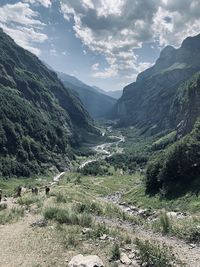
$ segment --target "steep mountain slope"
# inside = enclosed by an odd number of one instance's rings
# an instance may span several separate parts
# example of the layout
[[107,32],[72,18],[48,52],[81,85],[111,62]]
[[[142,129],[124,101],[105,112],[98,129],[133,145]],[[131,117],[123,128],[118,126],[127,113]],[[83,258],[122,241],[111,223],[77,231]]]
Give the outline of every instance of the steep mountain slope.
[[4,176],[14,175],[21,176],[19,175],[27,176],[33,173],[38,173],[44,168],[54,166],[60,167],[67,166],[68,158],[72,156],[71,150],[71,146],[76,146],[90,134],[96,133],[93,123],[88,114],[83,107],[79,99],[67,89],[62,84],[55,73],[50,70],[34,55],[15,44],[14,41],[0,29],[0,105],[1,109],[0,116],[0,174]]
[[80,98],[84,106],[90,115],[94,118],[98,118],[102,117],[108,112],[112,109],[116,101],[115,99],[102,93],[97,91],[96,89],[85,84],[81,82],[81,81],[74,77],[63,73],[58,73],[59,78],[61,79],[65,86],[76,92]]
[[112,117],[119,118],[119,124],[124,126],[131,125],[135,125],[139,127],[145,127],[149,129],[154,133],[163,130],[175,128],[180,123],[183,118],[180,114],[173,115],[175,108],[177,113],[183,112],[175,107],[175,99],[179,90],[179,94],[181,89],[178,88],[194,74],[200,70],[200,35],[194,37],[190,37],[184,40],[180,48],[178,49],[168,46],[162,51],[159,58],[156,62],[154,66],[150,68],[138,75],[136,82],[133,83],[124,88],[123,96],[119,99],[112,112]]

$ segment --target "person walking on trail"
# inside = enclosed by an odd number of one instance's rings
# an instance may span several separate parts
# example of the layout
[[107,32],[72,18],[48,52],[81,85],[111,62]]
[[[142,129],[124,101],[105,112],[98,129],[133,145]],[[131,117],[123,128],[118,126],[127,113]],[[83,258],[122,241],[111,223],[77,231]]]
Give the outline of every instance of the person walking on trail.
[[50,188],[47,186],[45,186],[45,192],[46,196],[49,196]]
[[2,196],[2,190],[0,188],[0,202],[1,204]]
[[17,189],[17,196],[16,194],[17,197],[21,197],[22,188],[19,186]]

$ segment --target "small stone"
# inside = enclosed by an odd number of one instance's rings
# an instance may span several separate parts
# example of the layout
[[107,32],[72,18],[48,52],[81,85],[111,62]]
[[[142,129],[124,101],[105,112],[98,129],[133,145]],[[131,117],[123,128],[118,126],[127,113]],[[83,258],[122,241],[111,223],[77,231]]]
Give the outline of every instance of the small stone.
[[98,267],[104,267],[104,265],[102,261],[98,256],[94,255],[92,255],[84,256],[80,254],[72,258],[68,265],[68,267],[95,267],[93,266]]
[[82,234],[86,234],[92,230],[89,228],[83,228],[82,230]]
[[188,244],[190,245],[190,249],[192,249],[196,247],[196,245],[191,243],[192,244]]
[[102,234],[104,235],[100,237],[100,240],[104,240],[108,239],[108,236],[106,234]]
[[120,256],[120,262],[124,264],[129,265],[131,264],[131,261],[128,257],[123,251]]

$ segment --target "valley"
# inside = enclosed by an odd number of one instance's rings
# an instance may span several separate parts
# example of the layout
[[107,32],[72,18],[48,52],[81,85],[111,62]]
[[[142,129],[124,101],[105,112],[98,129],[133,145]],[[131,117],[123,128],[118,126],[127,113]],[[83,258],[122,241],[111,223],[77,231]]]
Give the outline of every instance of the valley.
[[[18,45],[10,36],[10,31],[0,28],[0,219],[0,267],[49,267],[53,266],[84,267],[200,267],[200,92],[200,34],[183,39],[179,46],[159,45],[157,60],[153,59],[154,46],[146,43],[130,44],[121,42],[116,46],[111,39],[119,35],[132,35],[123,28],[109,36],[103,44],[100,39],[92,45],[79,43],[78,39],[84,36],[92,43],[93,31],[87,30],[88,37],[81,30],[86,29],[81,23],[83,10],[90,10],[93,15],[97,15],[103,26],[107,16],[106,7],[94,12],[92,1],[83,1],[72,8],[59,2],[53,4],[59,13],[68,12],[61,18],[71,29],[68,34],[77,31],[73,38],[67,39],[78,43],[68,47],[73,55],[63,50],[65,46],[52,44],[57,38],[52,35],[49,39],[47,53],[49,57],[40,57],[39,47],[32,53],[24,40]],[[28,11],[29,18],[36,18],[41,11],[33,11],[40,7],[45,10],[51,1],[42,1],[28,0],[21,2],[15,12],[33,5],[35,9]],[[142,56],[135,54],[138,48],[151,58],[151,62],[143,62]],[[113,22],[120,13],[117,8],[113,14],[113,6],[109,11]],[[52,57],[55,62],[52,67],[44,62]],[[96,23],[92,26],[99,28],[99,33],[108,33]],[[46,24],[42,22],[37,25],[37,34]],[[55,19],[55,24],[47,23],[54,33],[57,24]],[[40,41],[48,39],[46,35],[39,35]],[[174,21],[167,16],[163,19],[167,23]],[[92,24],[93,19],[89,20],[85,16],[85,23]],[[3,7],[8,9],[16,4],[7,4]],[[76,7],[80,6],[79,15],[75,14]],[[76,74],[83,78],[83,82],[74,76]],[[101,90],[101,84],[106,87],[107,91]],[[7,17],[12,21],[15,15]],[[127,52],[121,51],[123,45]],[[110,92],[109,85],[115,90]],[[99,86],[93,85],[96,80]],[[98,46],[96,53],[94,45]],[[29,28],[28,33],[33,34]],[[65,73],[66,68],[70,74]]]
[[[123,170],[110,167],[110,173],[103,175],[85,175],[80,171],[89,165],[111,157],[123,149],[127,150],[126,138],[130,139],[130,134],[123,137],[121,131],[112,131],[110,127],[105,130],[105,136],[111,137],[116,141],[95,145],[92,149],[96,154],[86,160],[82,158],[78,170],[73,169],[69,172],[59,174],[50,179],[50,175],[47,179],[43,178],[38,184],[39,192],[37,196],[33,195],[27,184],[23,187],[22,198],[9,197],[1,202],[0,221],[1,225],[0,238],[0,249],[2,253],[0,266],[54,266],[67,266],[73,256],[79,254],[98,255],[106,266],[141,266],[142,262],[154,262],[155,266],[191,266],[198,267],[200,262],[199,229],[200,218],[199,209],[199,197],[191,195],[184,196],[173,200],[161,199],[159,195],[153,196],[147,196],[145,192],[144,175],[139,168],[132,174]],[[50,184],[50,196],[45,196],[45,184]],[[23,186],[22,181],[18,180],[18,184]],[[144,247],[147,253],[144,254]]]

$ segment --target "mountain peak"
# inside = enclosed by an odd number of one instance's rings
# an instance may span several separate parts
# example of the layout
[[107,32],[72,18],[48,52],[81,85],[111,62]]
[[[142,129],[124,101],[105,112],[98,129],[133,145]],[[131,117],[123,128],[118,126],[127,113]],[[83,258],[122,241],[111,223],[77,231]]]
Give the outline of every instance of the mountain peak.
[[199,51],[200,47],[200,34],[197,35],[192,37],[187,37],[182,43],[181,48],[189,49],[193,49],[197,50],[198,49]]

